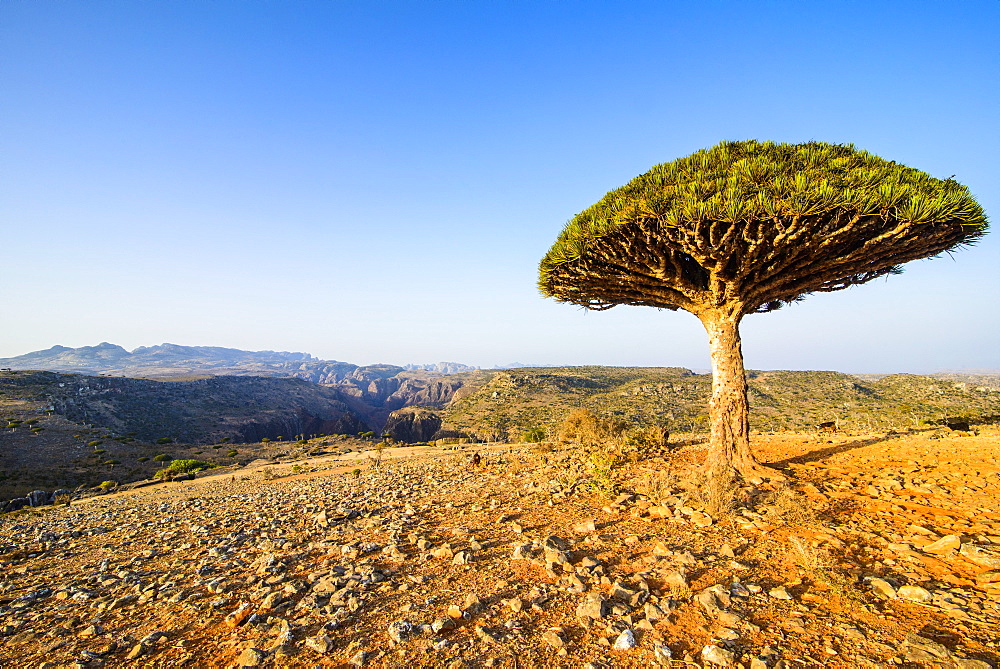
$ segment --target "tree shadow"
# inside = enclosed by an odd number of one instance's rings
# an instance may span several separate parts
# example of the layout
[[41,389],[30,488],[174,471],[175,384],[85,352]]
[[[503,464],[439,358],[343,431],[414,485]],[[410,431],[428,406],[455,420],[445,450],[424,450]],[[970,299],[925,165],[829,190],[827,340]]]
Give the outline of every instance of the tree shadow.
[[896,438],[898,435],[893,434],[881,437],[859,440],[822,448],[805,453],[801,455],[770,463],[768,466],[776,468],[784,468],[791,464],[803,464],[823,460],[833,455],[846,452],[880,443]]

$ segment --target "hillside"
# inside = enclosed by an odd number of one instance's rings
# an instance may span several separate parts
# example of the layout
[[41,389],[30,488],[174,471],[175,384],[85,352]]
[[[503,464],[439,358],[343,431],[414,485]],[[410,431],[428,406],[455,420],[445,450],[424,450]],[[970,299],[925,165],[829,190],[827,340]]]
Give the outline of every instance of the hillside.
[[[675,431],[697,431],[707,428],[707,404],[711,389],[711,376],[679,368],[569,367],[561,368],[525,369],[457,376],[468,380],[445,410],[442,430],[475,434],[485,438],[513,438],[529,427],[540,426],[552,432],[570,410],[580,407],[617,416],[634,425],[664,425]],[[752,371],[748,373],[752,424],[755,429],[769,431],[809,428],[826,421],[837,420],[842,428],[859,430],[898,429],[941,422],[948,416],[963,416],[986,422],[1000,415],[1000,389],[913,375],[891,375],[870,382],[837,372],[805,371]]]
[[[711,376],[679,368],[574,367],[507,370],[477,370],[446,376],[431,372],[359,369],[336,385],[319,385],[297,378],[219,376],[187,381],[166,381],[44,372],[0,372],[0,421],[0,462],[0,501],[34,490],[93,485],[109,479],[123,482],[144,478],[157,468],[148,460],[159,453],[229,464],[240,459],[223,457],[231,445],[326,435],[352,435],[372,431],[409,443],[449,437],[502,441],[519,439],[526,429],[539,427],[552,437],[569,411],[580,407],[617,417],[634,426],[662,425],[672,432],[704,433]],[[893,375],[869,381],[834,372],[750,372],[751,422],[757,432],[812,428],[819,422],[837,420],[842,430],[863,432],[907,429],[941,424],[945,418],[961,416],[975,424],[994,421],[1000,413],[1000,389],[910,375]],[[98,440],[101,447],[86,446]]]
[[[677,446],[665,457],[649,457],[597,472],[587,451],[576,448],[475,445],[464,451],[422,448],[391,449],[377,468],[371,452],[261,466],[0,516],[0,663],[5,666],[278,667],[720,667],[829,667],[833,669],[989,669],[1000,664],[1000,432],[989,426],[979,435],[928,440],[932,432],[816,439],[815,434],[753,437],[753,448],[788,478],[749,482],[737,491],[737,507],[728,514],[709,515],[698,483],[704,445]],[[472,448],[482,456],[481,467],[470,465]]]

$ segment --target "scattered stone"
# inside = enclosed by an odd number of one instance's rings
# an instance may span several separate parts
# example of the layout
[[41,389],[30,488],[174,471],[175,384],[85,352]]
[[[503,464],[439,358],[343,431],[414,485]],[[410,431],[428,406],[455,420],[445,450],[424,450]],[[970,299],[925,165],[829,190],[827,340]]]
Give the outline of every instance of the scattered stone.
[[895,587],[887,581],[880,578],[874,577],[867,580],[873,591],[882,596],[889,599],[895,599],[897,596],[897,592]]
[[631,630],[627,629],[620,633],[613,644],[613,649],[618,650],[628,650],[635,647],[637,644],[635,633]]
[[716,645],[706,645],[701,652],[701,657],[705,662],[716,665],[726,667],[731,666],[735,660],[735,655],[733,652]]
[[670,667],[673,663],[673,657],[671,649],[666,646],[655,646],[653,650],[655,661],[662,667]]
[[897,597],[904,600],[922,603],[931,601],[933,597],[931,593],[923,587],[910,585],[902,585],[896,592]]
[[263,663],[266,657],[266,652],[257,648],[252,647],[244,649],[237,660],[238,667],[258,667]]
[[791,600],[795,598],[789,593],[784,585],[773,588],[768,591],[770,597],[780,600]]
[[602,619],[606,614],[606,600],[602,595],[596,592],[590,592],[584,596],[583,600],[576,609],[576,617],[583,619]]
[[387,631],[388,635],[392,641],[398,644],[403,642],[408,639],[413,632],[414,629],[412,624],[408,621],[404,620],[399,620],[390,624]]
[[716,584],[698,593],[695,598],[700,603],[707,614],[711,617],[716,617],[723,611],[730,606],[731,601],[731,597],[727,589],[720,584]]
[[946,555],[957,551],[961,546],[961,538],[957,535],[947,535],[936,541],[927,545],[922,548],[923,552],[938,555]]
[[564,636],[564,631],[562,627],[553,627],[544,632],[541,637],[542,641],[557,649],[564,647],[566,643]]

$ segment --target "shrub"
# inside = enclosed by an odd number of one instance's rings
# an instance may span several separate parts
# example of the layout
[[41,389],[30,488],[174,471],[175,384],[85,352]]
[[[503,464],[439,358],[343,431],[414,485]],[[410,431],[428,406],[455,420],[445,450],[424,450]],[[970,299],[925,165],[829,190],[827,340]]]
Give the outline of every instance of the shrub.
[[265,437],[261,439],[261,443],[270,443],[271,441],[271,439],[267,437]]
[[161,445],[173,443],[173,439],[168,437],[162,437],[158,439],[157,439],[155,443]]
[[238,451],[234,449],[232,449],[227,452],[227,456],[230,457],[234,457],[238,455]]
[[105,461],[104,462],[105,465],[113,465],[120,464],[120,460],[114,459],[110,459]]
[[138,458],[139,463],[140,462],[144,462],[149,461],[150,458],[147,456],[142,456]]
[[217,467],[218,465],[206,461],[194,459],[181,459],[172,461],[168,468],[178,474],[194,473],[200,471]]
[[87,446],[96,448],[96,447],[101,445],[103,442],[100,440],[94,440],[87,442]]
[[538,443],[544,440],[546,435],[545,428],[540,426],[534,426],[525,430],[522,434],[522,440],[526,443]]
[[97,486],[95,486],[105,492],[107,492],[117,487],[118,486],[118,482],[111,480],[106,480]]
[[173,459],[171,455],[161,453],[153,457],[152,459],[157,462],[167,462]]
[[98,455],[106,453],[106,449],[95,449],[93,452],[93,453]]
[[224,446],[221,444],[215,444],[217,445],[213,445],[212,448],[217,450],[222,448]]

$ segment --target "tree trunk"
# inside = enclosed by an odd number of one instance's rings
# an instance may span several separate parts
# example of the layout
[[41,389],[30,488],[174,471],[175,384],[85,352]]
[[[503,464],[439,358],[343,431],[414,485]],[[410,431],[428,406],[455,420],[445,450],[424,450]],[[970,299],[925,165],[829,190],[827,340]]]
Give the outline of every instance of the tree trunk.
[[761,472],[762,468],[751,453],[749,442],[749,426],[747,386],[739,333],[740,316],[717,312],[702,315],[701,320],[708,334],[713,375],[712,394],[709,407],[711,434],[707,458],[709,480],[724,485],[733,479],[736,472],[746,478]]

